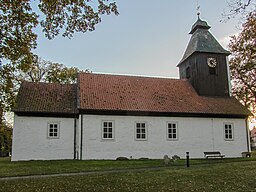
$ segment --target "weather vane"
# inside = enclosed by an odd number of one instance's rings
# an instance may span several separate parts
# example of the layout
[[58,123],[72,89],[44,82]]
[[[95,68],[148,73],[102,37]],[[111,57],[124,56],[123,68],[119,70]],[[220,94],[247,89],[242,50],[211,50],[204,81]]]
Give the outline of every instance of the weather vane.
[[197,13],[199,19],[200,13],[200,6],[198,0],[197,3]]

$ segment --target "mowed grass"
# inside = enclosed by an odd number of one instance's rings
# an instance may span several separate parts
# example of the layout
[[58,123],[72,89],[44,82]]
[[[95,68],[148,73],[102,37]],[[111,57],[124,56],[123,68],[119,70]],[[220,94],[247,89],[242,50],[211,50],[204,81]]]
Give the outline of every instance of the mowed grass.
[[89,172],[94,171],[102,171],[111,170],[128,169],[143,168],[164,166],[162,160],[132,160],[126,161],[104,160],[88,160],[84,161],[74,160],[64,160],[42,161],[29,161],[11,162],[9,158],[0,158],[0,178],[5,177],[21,176],[36,175],[46,175],[50,174],[69,173]]
[[[136,172],[116,173],[99,173],[90,175],[68,176],[27,179],[23,179],[3,181],[0,180],[0,191],[8,192],[19,191],[29,192],[40,191],[50,192],[53,191],[65,191],[70,192],[81,191],[114,192],[133,192],[150,191],[155,192],[178,191],[182,192],[191,191],[209,192],[208,191],[234,192],[239,191],[243,192],[256,191],[256,163],[255,159],[234,159],[236,160],[226,159],[222,161],[216,160],[209,160],[208,163],[203,160],[197,160],[188,168],[180,164],[168,166],[168,167],[158,170],[149,170]],[[97,163],[107,164],[106,162],[100,161]],[[93,162],[87,161],[83,161],[84,164]],[[148,161],[139,161],[139,163],[145,163]],[[131,163],[127,161],[119,163]],[[116,164],[113,160],[111,163]],[[133,164],[136,164],[134,160]]]
[[[256,191],[256,158],[245,158],[243,159],[205,160],[190,160],[191,168],[185,168],[186,161],[182,160],[178,161],[163,169],[154,171],[150,170],[137,172],[117,173],[99,173],[91,175],[68,176],[27,179],[10,180],[6,181],[0,181],[0,191],[64,191],[154,191]],[[67,173],[110,170],[125,169],[147,168],[154,167],[164,167],[162,160],[143,160],[121,161],[73,161],[69,160],[65,161],[39,161],[17,162],[12,162],[8,159],[0,159],[0,177],[27,175],[36,175],[60,173]]]
[[[88,160],[84,161],[74,160],[63,160],[41,161],[27,161],[11,162],[9,158],[0,158],[0,178],[7,177],[23,176],[36,175],[44,175],[66,173],[78,173],[82,172],[103,171],[113,170],[130,169],[146,168],[159,167],[165,167],[163,160],[158,159],[138,160],[121,161],[111,160]],[[252,158],[222,159],[194,159],[190,160],[190,165],[197,165],[222,163],[242,161],[256,161],[256,156]],[[171,162],[170,166],[186,166],[186,159],[182,159],[176,162]]]

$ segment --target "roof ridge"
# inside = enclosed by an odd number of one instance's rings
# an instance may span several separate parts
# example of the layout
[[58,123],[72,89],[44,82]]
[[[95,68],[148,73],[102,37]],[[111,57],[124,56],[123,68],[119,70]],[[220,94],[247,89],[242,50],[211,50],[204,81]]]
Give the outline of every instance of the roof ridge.
[[129,74],[114,74],[110,73],[112,74],[104,73],[93,73],[79,72],[79,75],[88,75],[103,76],[121,77],[136,78],[136,77],[139,78],[144,78],[157,79],[161,79],[176,80],[180,80],[182,79],[172,77],[168,77],[154,76],[139,75]]

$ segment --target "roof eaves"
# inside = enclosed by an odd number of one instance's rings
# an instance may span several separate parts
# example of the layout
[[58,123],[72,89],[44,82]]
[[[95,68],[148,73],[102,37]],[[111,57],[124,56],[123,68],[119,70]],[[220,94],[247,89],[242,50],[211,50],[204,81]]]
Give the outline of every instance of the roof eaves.
[[190,112],[164,112],[148,111],[144,111],[124,110],[118,110],[94,109],[79,109],[80,113],[91,115],[91,114],[104,115],[111,115],[130,116],[152,116],[171,117],[205,117],[224,118],[245,118],[249,116],[250,115],[242,114],[236,114],[222,113],[218,113]]

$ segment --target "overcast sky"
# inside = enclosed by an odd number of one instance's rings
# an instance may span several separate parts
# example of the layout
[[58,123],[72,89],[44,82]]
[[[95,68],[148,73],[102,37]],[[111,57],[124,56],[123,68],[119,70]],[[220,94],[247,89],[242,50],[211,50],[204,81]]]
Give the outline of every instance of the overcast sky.
[[[182,57],[190,38],[189,32],[193,24],[197,19],[197,0],[117,0],[117,4],[120,12],[120,16],[103,16],[101,23],[96,26],[96,31],[84,33],[76,33],[72,39],[65,38],[60,36],[52,40],[48,40],[40,33],[38,39],[38,48],[34,51],[44,59],[64,64],[70,67],[75,66],[83,70],[88,69],[95,73],[109,73],[167,77],[178,78],[178,70],[176,66]],[[210,31],[225,48],[230,35],[240,32],[237,28],[238,21],[234,19],[225,23],[221,22],[223,10],[227,8],[226,0],[199,0],[201,16],[201,20],[206,20],[211,27]]]

